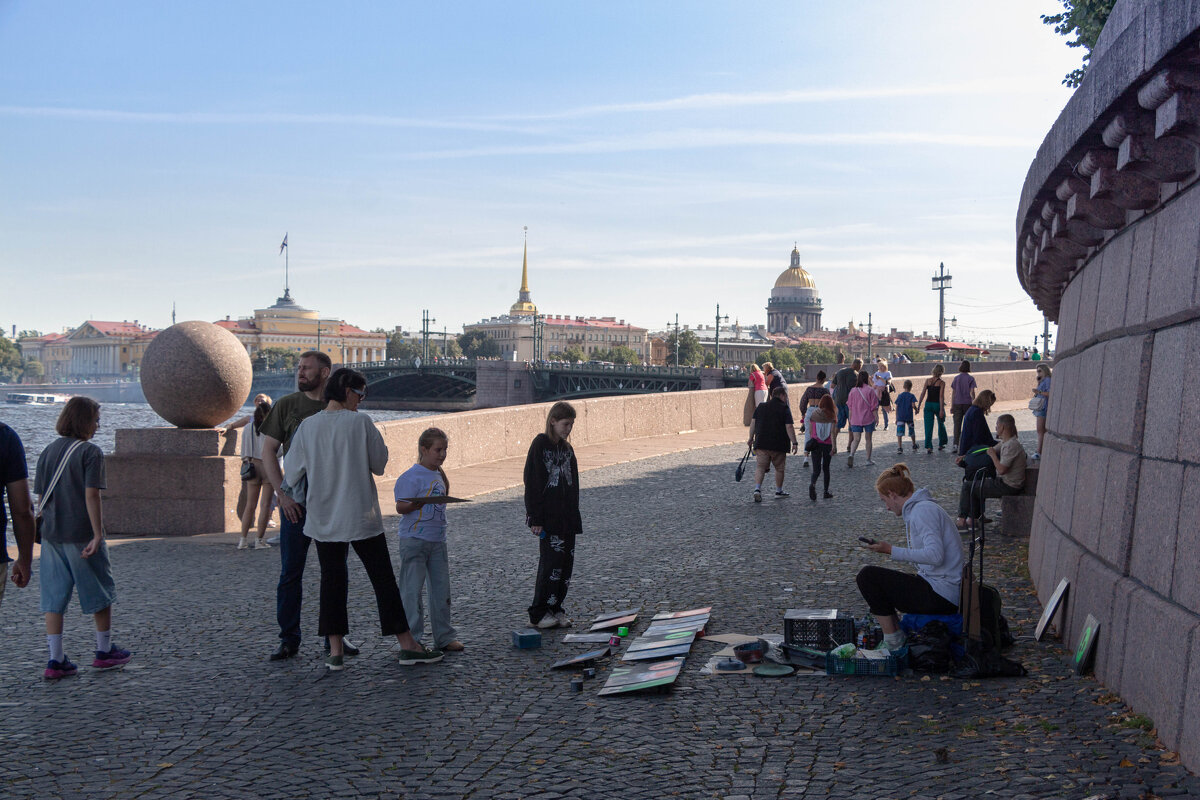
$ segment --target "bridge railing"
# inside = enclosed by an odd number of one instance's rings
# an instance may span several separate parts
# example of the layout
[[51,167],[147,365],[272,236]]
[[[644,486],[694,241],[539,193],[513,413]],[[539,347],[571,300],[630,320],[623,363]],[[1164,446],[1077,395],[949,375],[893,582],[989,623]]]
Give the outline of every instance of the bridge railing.
[[631,373],[639,375],[696,377],[700,375],[700,369],[695,367],[657,366],[645,366],[638,364],[602,364],[576,363],[560,361],[542,361],[538,362],[528,362],[528,367],[532,370],[550,370],[556,372],[568,372],[591,373],[599,372],[612,373]]

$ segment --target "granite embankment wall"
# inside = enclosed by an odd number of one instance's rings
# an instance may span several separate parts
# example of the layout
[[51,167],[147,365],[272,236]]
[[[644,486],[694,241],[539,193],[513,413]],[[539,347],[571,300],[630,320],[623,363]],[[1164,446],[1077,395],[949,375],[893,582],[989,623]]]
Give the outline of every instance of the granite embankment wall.
[[[106,526],[116,535],[184,535],[239,529],[234,512],[240,487],[239,430],[222,438],[215,429],[186,430],[155,428],[117,431],[115,452],[107,458]],[[727,428],[742,429],[746,389],[712,389],[697,391],[616,396],[573,401],[578,415],[571,439],[577,447]],[[443,428],[451,442],[446,466],[448,470],[525,456],[532,439],[543,430],[551,402],[480,410],[378,423],[391,457],[385,474],[378,483],[385,488],[416,459],[416,441],[425,427]],[[1001,400],[1024,399],[1032,387],[1028,371],[977,376],[981,388],[995,388]],[[792,404],[796,412],[801,387],[793,387]]]
[[1200,767],[1200,452],[1200,428],[1192,417],[1200,382],[1194,363],[1200,350],[1200,190],[1197,155],[1200,130],[1200,3],[1194,0],[1119,1],[1093,53],[1087,75],[1042,144],[1025,183],[1018,213],[1018,274],[1026,290],[1060,327],[1048,422],[1030,544],[1030,573],[1044,601],[1063,577],[1072,583],[1059,629],[1073,646],[1089,614],[1100,622],[1095,668],[1097,677],[1155,723],[1159,738],[1194,770]]

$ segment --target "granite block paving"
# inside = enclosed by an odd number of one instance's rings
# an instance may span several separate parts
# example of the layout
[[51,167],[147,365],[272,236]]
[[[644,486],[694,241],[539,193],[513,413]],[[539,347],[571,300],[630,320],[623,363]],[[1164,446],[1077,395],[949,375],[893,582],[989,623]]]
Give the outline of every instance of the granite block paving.
[[[319,571],[313,555],[305,577],[304,642],[299,657],[279,664],[265,660],[277,642],[273,600],[279,551],[236,551],[233,536],[127,541],[111,547],[119,597],[115,612],[115,640],[135,651],[134,661],[121,671],[97,672],[84,665],[77,677],[49,684],[40,678],[46,659],[36,576],[27,590],[9,589],[0,612],[6,655],[0,663],[0,738],[5,750],[2,797],[172,798],[319,797],[448,798],[797,798],[801,797],[1066,798],[1200,795],[1200,782],[1157,745],[1152,730],[1093,678],[1073,675],[1064,643],[1031,641],[1040,606],[1028,578],[1024,543],[995,536],[987,542],[987,580],[999,587],[1018,643],[1009,653],[1031,671],[1025,679],[964,680],[908,674],[895,679],[706,677],[697,672],[718,645],[697,641],[673,692],[614,698],[596,696],[611,663],[577,695],[549,664],[588,646],[564,643],[560,631],[546,632],[541,650],[514,650],[509,631],[526,625],[537,543],[525,528],[518,489],[482,495],[449,511],[453,618],[467,649],[434,666],[403,668],[378,630],[368,581],[353,556],[350,568],[350,629],[364,651],[339,674],[326,674],[316,628]],[[834,457],[831,501],[808,502],[800,458],[788,459],[789,499],[751,503],[751,483],[732,481],[741,445],[710,447],[601,468],[583,474],[584,533],[578,540],[575,575],[567,605],[578,629],[593,615],[633,604],[642,608],[637,634],[653,612],[713,605],[710,632],[782,633],[785,608],[830,605],[861,615],[867,611],[852,581],[861,565],[887,561],[856,546],[859,534],[903,543],[903,521],[887,513],[873,491],[875,477],[895,457],[890,442],[870,468]],[[904,453],[916,476],[949,511],[955,508],[960,473],[948,455]],[[75,606],[66,615],[66,652],[88,664],[93,634]]]

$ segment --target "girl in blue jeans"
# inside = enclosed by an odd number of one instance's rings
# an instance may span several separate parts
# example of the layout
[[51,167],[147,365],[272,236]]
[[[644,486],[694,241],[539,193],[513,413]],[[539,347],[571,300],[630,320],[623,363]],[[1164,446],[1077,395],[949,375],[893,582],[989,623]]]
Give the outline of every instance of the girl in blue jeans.
[[439,428],[428,428],[418,439],[418,462],[397,479],[394,489],[397,513],[402,515],[399,528],[400,589],[410,629],[419,641],[424,634],[422,590],[428,581],[429,615],[435,647],[442,651],[456,652],[464,649],[450,621],[450,593],[446,534],[445,503],[418,503],[408,501],[413,498],[448,496],[449,481],[442,467],[448,448],[448,436]]

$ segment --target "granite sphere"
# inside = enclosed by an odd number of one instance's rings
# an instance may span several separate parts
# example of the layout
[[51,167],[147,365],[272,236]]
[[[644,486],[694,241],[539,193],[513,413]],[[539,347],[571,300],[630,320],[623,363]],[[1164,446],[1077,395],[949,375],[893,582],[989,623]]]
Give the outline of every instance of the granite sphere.
[[184,321],[159,332],[147,348],[141,363],[141,385],[148,403],[164,419],[180,428],[211,428],[230,418],[245,402],[250,392],[252,380],[252,365],[244,347],[229,330],[205,321]]

